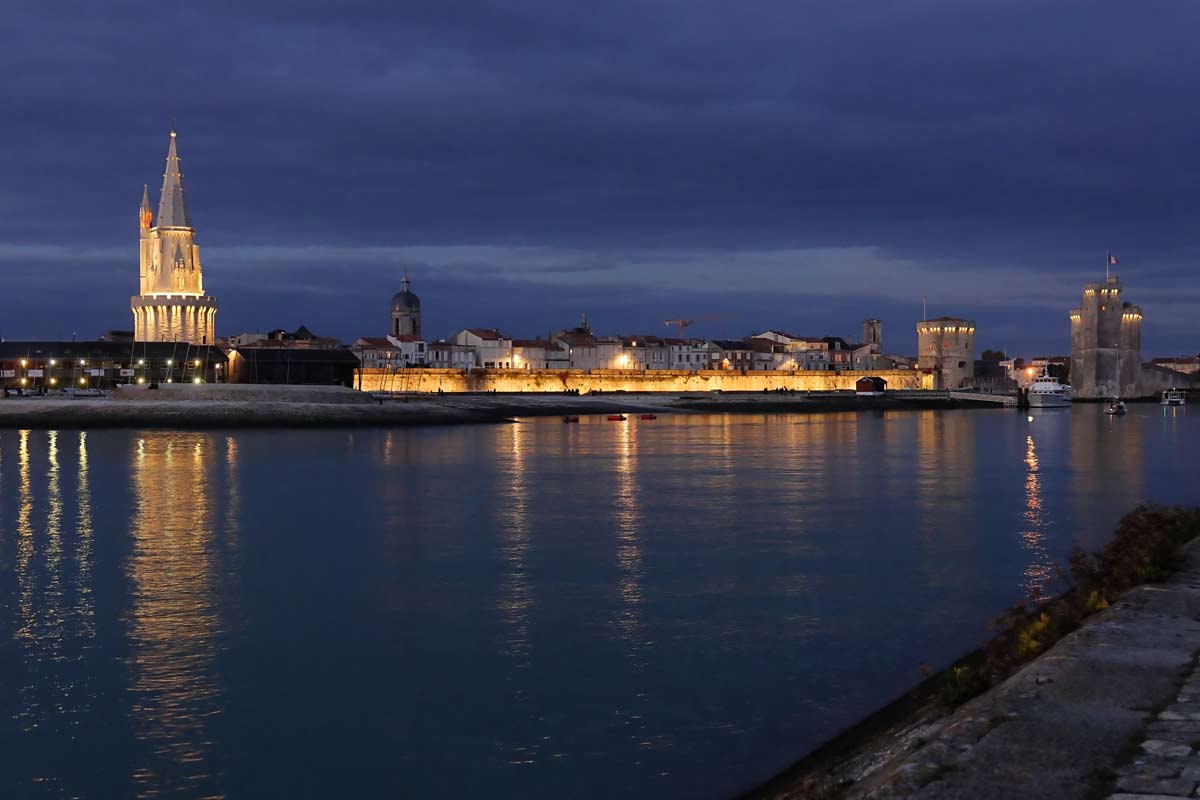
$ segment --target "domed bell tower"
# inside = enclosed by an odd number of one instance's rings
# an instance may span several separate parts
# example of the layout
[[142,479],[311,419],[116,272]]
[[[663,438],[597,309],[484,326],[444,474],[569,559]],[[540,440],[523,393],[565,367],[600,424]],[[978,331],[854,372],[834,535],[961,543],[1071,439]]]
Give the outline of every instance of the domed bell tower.
[[421,336],[421,323],[420,300],[410,289],[410,282],[407,272],[403,277],[401,291],[393,296],[391,306],[391,336]]

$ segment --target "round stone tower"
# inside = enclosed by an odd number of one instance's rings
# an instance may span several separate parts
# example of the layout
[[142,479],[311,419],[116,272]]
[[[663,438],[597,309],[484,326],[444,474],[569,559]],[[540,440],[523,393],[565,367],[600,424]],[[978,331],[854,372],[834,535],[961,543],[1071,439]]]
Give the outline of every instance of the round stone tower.
[[391,304],[391,336],[421,336],[421,324],[420,299],[409,289],[410,283],[407,273],[403,277],[401,291],[393,296]]

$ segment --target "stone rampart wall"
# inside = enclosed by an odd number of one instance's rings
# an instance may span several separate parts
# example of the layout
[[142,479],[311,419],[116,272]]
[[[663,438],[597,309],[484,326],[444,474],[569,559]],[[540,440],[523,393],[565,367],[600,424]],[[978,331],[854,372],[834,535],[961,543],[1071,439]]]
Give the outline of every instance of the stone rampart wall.
[[921,389],[921,373],[915,370],[822,372],[760,371],[705,371],[695,372],[658,370],[636,371],[606,370],[494,370],[406,369],[393,372],[379,369],[361,369],[355,386],[365,391],[432,392],[440,389],[445,392],[560,392],[571,389],[587,392],[593,390],[639,392],[758,391],[780,389],[803,391],[853,390],[858,379],[865,376],[877,376],[886,380],[888,390]]

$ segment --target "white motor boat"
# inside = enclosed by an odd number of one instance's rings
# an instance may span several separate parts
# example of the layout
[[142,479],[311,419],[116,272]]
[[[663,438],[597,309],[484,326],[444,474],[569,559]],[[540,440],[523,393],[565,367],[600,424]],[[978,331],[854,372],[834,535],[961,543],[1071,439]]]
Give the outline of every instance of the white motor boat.
[[1029,404],[1031,408],[1066,407],[1070,405],[1069,391],[1070,386],[1049,375],[1048,370],[1043,370],[1042,374],[1035,378],[1028,391]]
[[1161,404],[1164,406],[1181,406],[1186,404],[1186,397],[1184,391],[1177,389],[1167,389],[1162,392]]

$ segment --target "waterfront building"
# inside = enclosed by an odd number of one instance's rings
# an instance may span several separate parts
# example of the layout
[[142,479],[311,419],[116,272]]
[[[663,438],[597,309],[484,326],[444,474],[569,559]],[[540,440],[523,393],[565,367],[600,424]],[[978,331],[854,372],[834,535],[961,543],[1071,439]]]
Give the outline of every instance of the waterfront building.
[[712,355],[706,341],[698,340],[693,340],[677,338],[669,338],[664,340],[669,350],[670,360],[670,369],[675,370],[692,372],[709,369],[712,361]]
[[852,369],[852,353],[856,346],[850,344],[840,337],[829,336],[821,338],[828,350],[828,356],[829,368],[839,372]]
[[361,363],[350,349],[281,347],[260,345],[229,350],[229,382],[234,383],[308,385],[336,385],[353,387],[355,374]]
[[711,353],[712,369],[748,371],[753,369],[754,355],[755,351],[749,344],[743,341],[725,340],[712,340],[708,343]]
[[825,338],[799,336],[782,331],[771,329],[753,338],[764,339],[776,342],[784,347],[789,357],[775,368],[787,370],[830,370],[830,344]]
[[421,320],[420,299],[411,291],[409,278],[406,272],[401,281],[401,290],[394,295],[391,302],[391,335],[396,337],[405,336],[421,337]]
[[172,342],[129,342],[99,340],[95,341],[0,341],[0,387],[50,391],[67,388],[104,389],[123,384],[147,384],[155,382],[217,382],[225,380],[227,356],[214,345],[194,345]]
[[528,370],[561,370],[570,368],[570,359],[567,350],[556,342],[546,339],[514,339],[512,343],[513,351],[513,364],[516,368]]
[[1116,275],[1110,275],[1104,283],[1089,283],[1085,285],[1081,305],[1070,311],[1071,343],[1070,383],[1072,398],[1093,399],[1138,395],[1142,368],[1141,351],[1142,311],[1139,307],[1123,300],[1121,285]]
[[663,337],[646,335],[620,336],[624,356],[629,369],[648,370],[664,370],[669,369],[670,361],[670,350]]
[[972,385],[974,374],[974,356],[973,341],[975,329],[975,321],[944,316],[921,321],[917,326],[918,338],[918,366],[927,376],[927,388],[938,389],[955,389]]
[[185,199],[175,131],[171,131],[169,147],[157,215],[152,212],[147,185],[138,212],[140,239],[140,277],[139,294],[131,298],[135,340],[143,342],[179,342],[205,345],[214,343],[214,328],[217,299],[205,293],[199,252]]
[[472,347],[476,358],[473,366],[488,369],[512,369],[513,344],[512,339],[503,335],[496,329],[476,329],[463,329],[450,338],[452,343]]
[[427,354],[430,366],[443,369],[469,369],[476,366],[477,360],[474,346],[442,341],[427,344]]

